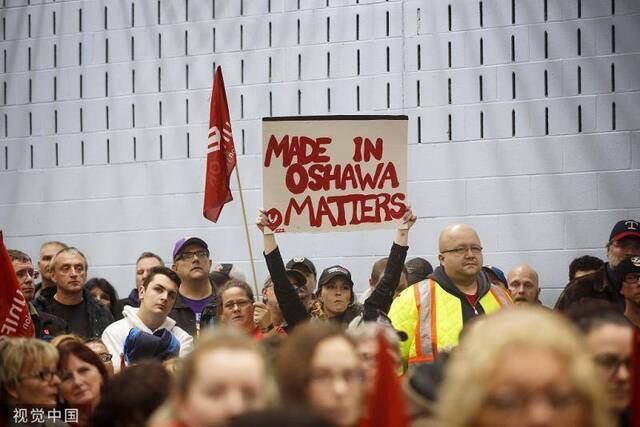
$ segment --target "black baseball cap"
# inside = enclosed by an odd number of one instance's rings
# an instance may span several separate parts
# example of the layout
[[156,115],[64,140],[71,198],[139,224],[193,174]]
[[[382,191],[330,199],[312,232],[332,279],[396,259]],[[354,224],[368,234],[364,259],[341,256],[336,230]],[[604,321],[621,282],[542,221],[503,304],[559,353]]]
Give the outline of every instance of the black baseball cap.
[[609,241],[617,241],[623,238],[631,236],[632,237],[640,238],[640,222],[633,220],[621,220],[616,223],[611,232]]
[[339,277],[343,277],[349,284],[352,289],[354,285],[352,280],[350,272],[345,268],[339,265],[334,265],[323,270],[318,281],[318,289],[334,278]]
[[297,256],[288,261],[286,265],[286,269],[295,269],[296,266],[303,265],[307,271],[311,273],[315,276],[317,276],[317,272],[315,267],[312,261],[307,258],[303,256]]
[[640,256],[633,256],[623,260],[618,266],[616,270],[623,276],[632,273],[640,273]]

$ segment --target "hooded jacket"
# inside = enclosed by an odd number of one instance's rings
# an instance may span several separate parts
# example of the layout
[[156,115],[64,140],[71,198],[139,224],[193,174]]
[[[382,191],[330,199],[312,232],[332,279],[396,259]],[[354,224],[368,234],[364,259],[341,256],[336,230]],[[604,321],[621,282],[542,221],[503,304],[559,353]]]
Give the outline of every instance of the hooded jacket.
[[136,328],[144,332],[151,334],[160,329],[165,329],[171,333],[180,343],[180,351],[179,356],[183,357],[190,353],[193,349],[193,338],[185,331],[176,325],[175,321],[168,316],[161,325],[153,331],[146,325],[145,325],[138,315],[139,308],[135,308],[130,306],[125,306],[123,313],[123,319],[113,323],[106,328],[102,335],[102,339],[110,354],[111,353],[114,366],[116,372],[120,370],[120,362],[124,347],[125,342],[132,328]]
[[[485,314],[488,306],[490,312],[512,304],[510,297],[504,289],[492,284],[486,274],[482,270],[477,276],[477,300],[475,306],[471,305],[465,295],[455,286],[442,267],[437,267],[427,280],[413,285],[405,290],[393,301],[389,314],[394,327],[408,335],[408,339],[401,343],[401,354],[405,367],[408,362],[431,362],[437,351],[442,349],[439,344],[443,341],[451,345],[457,345],[458,337],[463,325],[475,317]],[[444,332],[447,339],[442,341],[443,335],[431,336],[425,341],[423,335],[427,334],[432,330]],[[437,311],[441,317],[437,317],[431,311],[435,307],[438,302]],[[450,329],[441,330],[442,325],[450,325]],[[429,348],[430,354],[426,354],[425,348]]]
[[[83,300],[85,303],[86,313],[89,323],[90,336],[85,338],[93,338],[100,337],[105,328],[114,321],[113,315],[107,308],[98,303],[88,290],[83,288]],[[58,290],[54,287],[49,287],[41,290],[39,295],[34,299],[33,304],[39,313],[47,313],[52,314],[54,302],[54,296]],[[62,319],[66,321],[68,319]]]

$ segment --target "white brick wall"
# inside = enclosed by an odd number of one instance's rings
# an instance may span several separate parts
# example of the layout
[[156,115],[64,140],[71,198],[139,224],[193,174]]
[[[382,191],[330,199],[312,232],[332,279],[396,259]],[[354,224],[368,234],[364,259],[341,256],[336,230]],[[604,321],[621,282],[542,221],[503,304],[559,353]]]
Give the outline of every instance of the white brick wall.
[[[175,239],[193,232],[209,240],[215,261],[240,263],[248,277],[250,272],[237,193],[216,226],[202,219],[201,211],[208,104],[214,62],[223,65],[249,220],[261,203],[261,117],[303,114],[405,114],[409,116],[409,189],[411,202],[420,219],[412,234],[410,256],[424,255],[436,263],[437,235],[447,223],[465,221],[477,228],[486,249],[485,260],[506,270],[525,260],[540,271],[546,303],[552,303],[565,283],[569,261],[580,254],[604,255],[604,244],[615,220],[640,216],[640,49],[637,43],[640,25],[640,5],[636,0],[578,1],[470,0],[159,0],[84,0],[54,1],[3,0],[0,12],[0,226],[4,229],[8,246],[25,250],[35,257],[41,242],[55,238],[78,246],[88,254],[93,275],[108,277],[123,295],[133,284],[133,263],[140,252],[152,249],[168,260]],[[320,268],[340,262],[352,269],[360,291],[365,288],[372,261],[387,253],[393,235],[390,231],[280,236],[284,256],[303,254],[313,257]],[[266,271],[260,256],[261,238],[253,228],[251,233],[260,281]],[[330,110],[326,90],[331,89]]]

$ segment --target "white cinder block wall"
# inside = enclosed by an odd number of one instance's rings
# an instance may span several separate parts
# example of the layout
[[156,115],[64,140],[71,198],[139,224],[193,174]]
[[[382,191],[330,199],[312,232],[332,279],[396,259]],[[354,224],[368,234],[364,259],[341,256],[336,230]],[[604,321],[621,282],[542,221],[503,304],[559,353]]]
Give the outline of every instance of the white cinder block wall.
[[[169,261],[173,243],[182,235],[197,234],[209,241],[215,261],[239,263],[250,278],[238,196],[224,210],[219,224],[208,223],[201,215],[208,104],[214,65],[223,65],[249,222],[261,204],[261,117],[268,116],[327,114],[408,114],[410,201],[420,218],[412,233],[410,256],[424,256],[436,263],[437,233],[449,222],[465,221],[478,228],[485,250],[485,261],[507,270],[525,260],[541,272],[544,301],[551,305],[566,282],[569,261],[582,253],[602,256],[610,228],[617,219],[640,216],[640,7],[638,0],[376,0],[99,0],[73,1],[2,0],[0,52],[0,224],[9,247],[23,249],[36,258],[39,244],[54,238],[77,246],[88,254],[91,275],[107,277],[123,295],[133,286],[134,261],[141,251],[153,250]],[[285,256],[308,254],[320,268],[340,262],[352,270],[360,291],[365,288],[371,263],[388,252],[392,231],[361,233],[305,234],[278,237]],[[260,235],[250,228],[260,282],[265,274]]]

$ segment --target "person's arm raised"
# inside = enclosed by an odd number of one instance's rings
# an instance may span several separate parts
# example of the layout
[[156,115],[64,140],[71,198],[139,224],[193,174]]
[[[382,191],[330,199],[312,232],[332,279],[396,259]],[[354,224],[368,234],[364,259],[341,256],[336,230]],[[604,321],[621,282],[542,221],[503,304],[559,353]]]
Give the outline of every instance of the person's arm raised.
[[410,207],[408,207],[401,224],[397,227],[394,240],[382,278],[364,303],[363,316],[363,321],[375,321],[378,317],[378,311],[388,313],[401,276],[408,249],[408,242],[409,230],[415,223],[417,218],[413,213]]
[[256,221],[256,225],[263,234],[264,246],[264,255],[268,270],[274,285],[274,292],[284,318],[287,322],[289,331],[296,325],[301,322],[306,320],[310,317],[303,303],[300,299],[294,287],[289,281],[284,264],[274,234],[270,233],[265,233],[265,227],[269,227],[269,221],[265,211],[260,210]]

